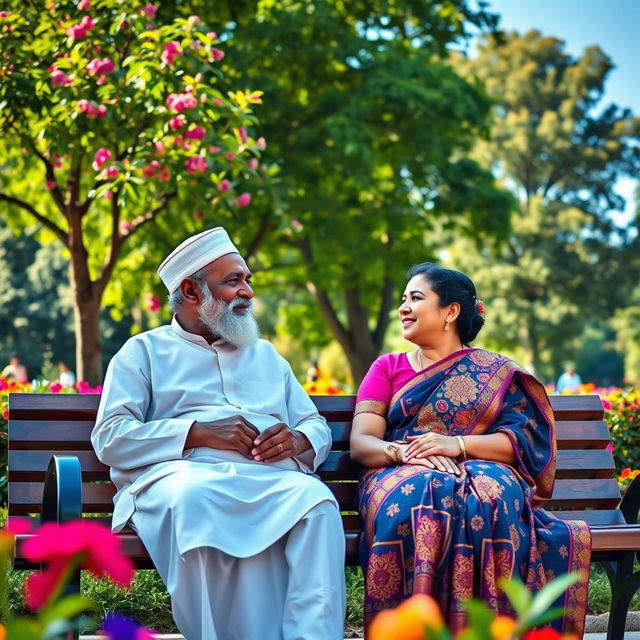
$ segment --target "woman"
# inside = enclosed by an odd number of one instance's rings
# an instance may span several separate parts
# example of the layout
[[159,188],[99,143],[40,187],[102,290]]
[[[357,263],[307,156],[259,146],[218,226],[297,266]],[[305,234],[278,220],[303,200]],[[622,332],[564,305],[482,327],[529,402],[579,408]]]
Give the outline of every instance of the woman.
[[360,479],[359,506],[364,522],[361,556],[366,578],[365,601],[365,628],[378,611],[395,605],[413,593],[428,593],[438,600],[453,632],[465,627],[464,599],[481,597],[493,611],[509,614],[513,611],[498,584],[499,578],[516,576],[535,592],[556,575],[582,569],[582,579],[557,603],[565,608],[565,616],[553,625],[560,631],[581,636],[586,612],[590,543],[589,529],[583,522],[558,520],[539,507],[552,495],[556,450],[552,410],[542,384],[508,358],[488,351],[468,347],[484,323],[482,304],[476,297],[475,286],[466,275],[427,262],[413,267],[398,310],[404,337],[418,347],[407,354],[386,354],[373,363],[359,390],[351,438],[351,457],[367,468]]

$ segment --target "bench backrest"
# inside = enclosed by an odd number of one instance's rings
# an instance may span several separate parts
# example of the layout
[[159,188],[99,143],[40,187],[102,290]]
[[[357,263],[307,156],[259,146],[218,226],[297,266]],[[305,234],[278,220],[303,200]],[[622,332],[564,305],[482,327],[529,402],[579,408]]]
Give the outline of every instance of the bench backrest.
[[[77,455],[82,465],[84,512],[106,519],[112,511],[115,489],[109,479],[108,468],[97,459],[90,442],[100,396],[96,394],[11,394],[9,401],[9,515],[39,514],[44,478],[51,454]],[[612,454],[607,448],[610,436],[599,396],[551,396],[557,426],[558,460],[553,498],[546,506],[562,517],[580,518],[597,525],[624,524],[624,518],[617,508],[620,498]],[[360,468],[350,460],[348,452],[351,423],[355,401],[355,396],[311,396],[319,411],[327,420],[333,433],[333,451],[318,473],[336,496],[342,510],[345,532],[356,532],[361,528],[354,510],[357,481]]]

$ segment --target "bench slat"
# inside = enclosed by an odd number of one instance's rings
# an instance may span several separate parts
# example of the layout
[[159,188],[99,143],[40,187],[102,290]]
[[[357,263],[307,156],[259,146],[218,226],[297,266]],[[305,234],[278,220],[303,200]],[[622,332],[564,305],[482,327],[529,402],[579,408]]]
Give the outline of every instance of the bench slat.
[[590,508],[601,509],[616,508],[621,498],[619,487],[615,478],[608,478],[604,479],[577,479],[555,480],[552,498],[545,506],[550,510],[563,509]]

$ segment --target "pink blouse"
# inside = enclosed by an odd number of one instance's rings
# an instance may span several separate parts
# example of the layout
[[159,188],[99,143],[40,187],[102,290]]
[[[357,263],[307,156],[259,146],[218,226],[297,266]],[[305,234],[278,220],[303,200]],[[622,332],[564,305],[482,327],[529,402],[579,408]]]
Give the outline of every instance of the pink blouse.
[[[406,353],[389,353],[381,356],[374,361],[359,387],[356,404],[367,401],[374,401],[374,403],[384,403],[387,409],[394,393],[408,382],[417,373],[410,364]],[[360,405],[360,412],[367,412],[378,413],[378,410],[368,410],[364,407],[376,406],[367,402],[367,405]]]

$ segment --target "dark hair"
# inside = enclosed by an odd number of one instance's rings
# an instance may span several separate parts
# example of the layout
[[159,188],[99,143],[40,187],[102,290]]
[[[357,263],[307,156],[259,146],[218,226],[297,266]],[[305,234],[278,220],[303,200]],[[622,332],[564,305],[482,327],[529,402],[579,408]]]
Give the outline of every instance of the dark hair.
[[457,329],[462,343],[467,345],[474,340],[484,324],[484,319],[476,306],[478,301],[476,295],[476,289],[472,280],[465,273],[442,267],[434,263],[424,262],[411,267],[407,274],[408,280],[420,274],[426,279],[433,290],[439,297],[441,308],[456,301],[460,306],[460,312],[456,322]]

